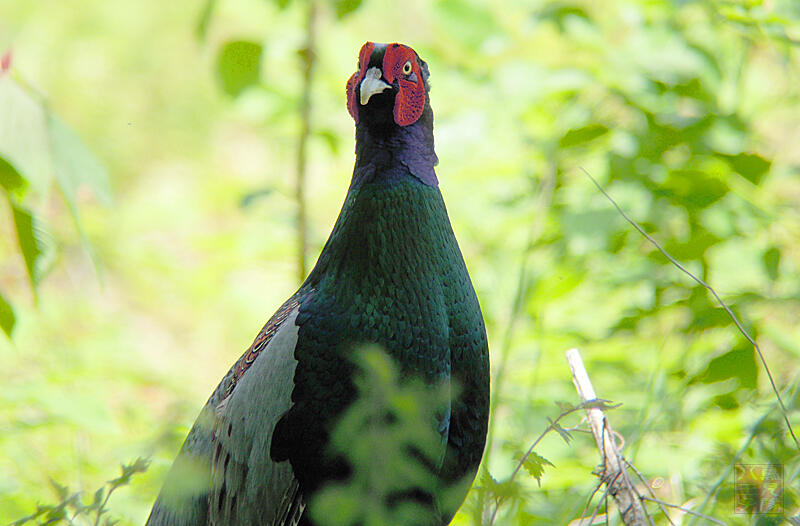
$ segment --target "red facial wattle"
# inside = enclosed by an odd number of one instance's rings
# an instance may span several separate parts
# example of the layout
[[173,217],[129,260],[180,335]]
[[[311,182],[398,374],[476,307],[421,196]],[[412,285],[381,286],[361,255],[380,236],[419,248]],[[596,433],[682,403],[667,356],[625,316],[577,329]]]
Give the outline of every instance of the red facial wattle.
[[[407,126],[416,122],[422,115],[426,100],[426,94],[424,81],[416,52],[411,48],[402,44],[393,43],[388,45],[385,50],[381,67],[383,76],[386,82],[396,87],[397,91],[393,112],[394,122],[400,126]],[[349,79],[347,85],[348,111],[358,125],[360,105],[356,92],[358,87],[364,79],[375,44],[367,41],[362,47],[359,54],[359,69]]]
[[[406,126],[412,124],[418,120],[422,114],[425,103],[425,87],[416,53],[409,47],[401,44],[393,43],[388,46],[384,55],[383,66],[384,76],[389,84],[394,84],[396,79],[398,83],[398,91],[393,112],[395,122],[400,126]],[[411,72],[407,74],[403,72],[404,66],[408,61],[411,65]]]
[[358,106],[359,102],[356,95],[356,88],[361,82],[364,79],[372,52],[374,48],[374,43],[370,42],[366,42],[362,47],[359,53],[359,68],[348,80],[346,89],[347,93],[347,104],[349,112],[357,124],[359,121],[359,113]]

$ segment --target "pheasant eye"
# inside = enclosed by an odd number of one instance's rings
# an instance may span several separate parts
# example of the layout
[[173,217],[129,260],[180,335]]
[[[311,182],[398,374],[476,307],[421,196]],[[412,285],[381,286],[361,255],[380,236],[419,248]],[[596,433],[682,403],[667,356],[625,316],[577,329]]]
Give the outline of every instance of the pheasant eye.
[[402,71],[404,75],[408,75],[410,74],[412,70],[412,66],[411,61],[406,61],[403,67]]

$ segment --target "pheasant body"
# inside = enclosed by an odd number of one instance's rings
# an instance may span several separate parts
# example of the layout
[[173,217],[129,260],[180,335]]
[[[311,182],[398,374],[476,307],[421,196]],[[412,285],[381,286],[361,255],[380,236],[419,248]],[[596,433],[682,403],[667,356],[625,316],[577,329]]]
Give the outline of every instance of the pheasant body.
[[[428,465],[439,489],[432,495],[405,495],[427,506],[428,512],[419,524],[448,524],[463,499],[481,460],[487,428],[489,397],[488,349],[481,311],[450,224],[434,171],[433,118],[428,101],[427,65],[407,46],[366,43],[359,56],[359,69],[348,82],[348,108],[356,121],[356,162],[353,178],[338,219],[314,269],[297,292],[274,315],[211,396],[186,441],[147,522],[149,526],[301,524],[323,526],[312,521],[314,497],[330,482],[344,479],[360,468],[330,451],[331,434],[339,420],[356,399],[353,354],[366,344],[382,348],[395,364],[402,378],[416,378],[426,385],[446,387],[452,395],[438,411],[436,421],[429,424],[441,437],[441,450]],[[196,473],[209,484],[185,491],[186,473]]]

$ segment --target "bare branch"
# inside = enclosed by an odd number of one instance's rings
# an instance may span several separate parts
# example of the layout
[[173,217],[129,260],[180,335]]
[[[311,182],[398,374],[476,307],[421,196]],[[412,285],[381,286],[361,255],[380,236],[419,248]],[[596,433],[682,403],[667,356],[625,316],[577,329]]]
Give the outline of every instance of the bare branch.
[[[604,466],[601,477],[619,509],[625,524],[638,526],[648,524],[649,517],[642,503],[641,498],[628,476],[614,437],[607,420],[601,408],[597,407],[592,407],[586,410],[596,443],[603,459]],[[577,349],[569,349],[566,354],[576,389],[582,402],[586,403],[597,399],[596,395]]]

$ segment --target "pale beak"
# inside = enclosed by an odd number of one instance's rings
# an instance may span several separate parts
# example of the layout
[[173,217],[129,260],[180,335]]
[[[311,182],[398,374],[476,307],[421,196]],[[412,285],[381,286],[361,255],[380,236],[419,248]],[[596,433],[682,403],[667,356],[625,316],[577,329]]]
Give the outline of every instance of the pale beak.
[[387,89],[391,88],[391,85],[382,80],[381,79],[382,73],[380,69],[376,67],[368,69],[360,86],[360,104],[365,105],[367,104],[372,95],[380,93]]

